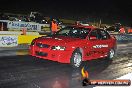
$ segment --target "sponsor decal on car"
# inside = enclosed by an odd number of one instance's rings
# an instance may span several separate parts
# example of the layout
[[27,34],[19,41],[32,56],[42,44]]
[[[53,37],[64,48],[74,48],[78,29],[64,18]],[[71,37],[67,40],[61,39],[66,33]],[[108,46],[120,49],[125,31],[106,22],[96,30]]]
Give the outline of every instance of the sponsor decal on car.
[[87,53],[86,56],[89,56],[97,53],[100,54],[104,54],[106,52],[100,51],[91,51]]
[[58,40],[62,40],[63,39],[57,38],[54,39]]
[[97,45],[93,46],[93,48],[105,48],[109,46],[107,45]]

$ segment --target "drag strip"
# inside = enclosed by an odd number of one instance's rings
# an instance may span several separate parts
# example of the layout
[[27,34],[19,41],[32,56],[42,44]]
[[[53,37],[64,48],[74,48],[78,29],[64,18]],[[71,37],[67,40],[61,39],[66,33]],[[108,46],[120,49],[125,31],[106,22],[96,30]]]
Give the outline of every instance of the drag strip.
[[[27,51],[23,50],[18,55],[18,50],[15,51],[14,55],[12,55],[13,53],[13,51],[7,55],[4,56],[4,53],[6,54],[8,52],[2,52],[3,54],[0,54],[0,88],[83,88],[81,84],[81,68],[84,67],[88,71],[90,79],[115,79],[120,77],[128,73],[132,72],[132,59],[131,46],[132,48],[131,44],[124,45],[122,44],[123,45],[118,45],[117,50],[117,56],[113,59],[115,60],[111,61],[105,59],[101,59],[84,62],[83,63],[81,67],[77,69],[73,69],[69,64],[62,64],[60,63],[47,60],[40,59],[28,55],[28,49]],[[121,51],[123,50],[124,52]]]

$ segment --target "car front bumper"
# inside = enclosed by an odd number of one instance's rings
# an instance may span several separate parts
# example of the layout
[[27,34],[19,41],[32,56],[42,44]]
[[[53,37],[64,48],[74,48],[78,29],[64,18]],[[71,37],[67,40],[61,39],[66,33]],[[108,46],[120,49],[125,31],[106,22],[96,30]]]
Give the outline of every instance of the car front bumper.
[[30,46],[30,55],[35,56],[39,58],[50,60],[59,62],[64,63],[70,63],[70,59],[72,54],[72,50],[66,50],[62,51],[58,50],[52,50],[48,48],[48,49],[43,48],[39,48],[36,46]]

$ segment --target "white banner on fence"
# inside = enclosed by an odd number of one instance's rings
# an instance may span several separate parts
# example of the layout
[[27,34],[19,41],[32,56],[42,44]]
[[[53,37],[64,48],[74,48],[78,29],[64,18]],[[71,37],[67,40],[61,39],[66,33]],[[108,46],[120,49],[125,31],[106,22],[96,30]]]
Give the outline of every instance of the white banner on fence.
[[23,29],[24,28],[28,30],[26,31],[30,31],[41,32],[41,31],[48,32],[50,31],[50,24],[41,24],[33,22],[29,22],[17,21],[1,20],[0,21],[1,22],[7,22],[7,27],[9,31],[13,31],[11,30],[15,31],[19,31]]
[[7,25],[7,29],[8,27],[10,31],[10,29],[17,30],[21,30],[23,28],[27,29],[27,31],[41,31],[38,23],[29,22],[25,22],[13,21],[9,21]]
[[12,36],[14,35],[11,36],[7,35],[4,35],[0,36],[0,47],[13,47],[18,45],[18,36]]

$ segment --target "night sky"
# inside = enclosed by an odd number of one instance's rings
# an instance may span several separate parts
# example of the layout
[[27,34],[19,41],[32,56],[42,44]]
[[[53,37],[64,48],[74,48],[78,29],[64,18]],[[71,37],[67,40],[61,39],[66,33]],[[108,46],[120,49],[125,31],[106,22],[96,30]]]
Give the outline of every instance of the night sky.
[[132,17],[132,0],[131,2],[126,0],[122,0],[118,1],[112,0],[78,0],[79,1],[75,0],[53,0],[55,1],[47,0],[1,0],[0,5],[0,11],[3,12],[8,12],[15,13],[13,12],[20,13],[30,13],[32,11],[38,11],[42,13],[47,16],[51,16],[66,17],[86,17],[90,15],[94,16],[98,16],[101,17],[106,16],[106,18],[115,16],[115,18],[119,17],[119,19],[126,20],[124,19],[128,19],[132,20],[131,15]]

